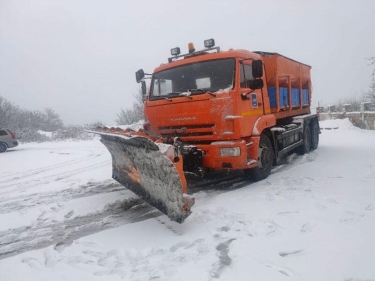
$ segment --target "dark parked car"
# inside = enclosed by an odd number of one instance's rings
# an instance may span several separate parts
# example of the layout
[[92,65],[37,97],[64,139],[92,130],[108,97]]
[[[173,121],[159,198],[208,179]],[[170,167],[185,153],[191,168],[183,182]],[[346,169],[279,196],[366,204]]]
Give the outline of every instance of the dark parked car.
[[12,148],[18,146],[18,142],[16,139],[15,135],[10,130],[4,129],[0,129],[0,153],[5,152],[8,148]]

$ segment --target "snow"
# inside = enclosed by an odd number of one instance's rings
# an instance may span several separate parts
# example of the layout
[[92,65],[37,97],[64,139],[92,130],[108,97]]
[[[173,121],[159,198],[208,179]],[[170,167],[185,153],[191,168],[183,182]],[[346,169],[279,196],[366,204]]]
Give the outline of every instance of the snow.
[[271,131],[285,132],[287,130],[285,128],[279,127],[274,127],[270,129],[272,130]]
[[323,122],[320,122],[320,128],[323,129],[336,129],[340,128],[346,130],[353,130],[362,131],[362,130],[352,124],[348,118],[343,119],[327,120]]
[[253,128],[252,135],[260,135],[260,133],[258,127],[260,123],[260,120],[262,119],[258,118],[255,123]]
[[111,156],[99,141],[62,142],[25,144],[0,155],[0,280],[219,280],[375,280],[375,148],[375,132],[358,129],[346,119],[320,122],[321,130],[319,149],[302,156],[290,155],[284,164],[275,168],[267,179],[255,183],[243,179],[225,180],[195,191],[196,202],[192,209],[193,213],[181,225],[173,222],[111,179]]
[[135,131],[140,130],[138,129],[143,129],[144,120],[141,120],[137,122],[129,125],[106,125],[105,127],[109,128],[114,127],[114,128],[118,127],[125,130],[126,129],[131,129]]
[[179,96],[183,96],[190,97],[191,96],[191,92],[183,92],[179,94],[181,95]]
[[232,146],[236,144],[237,143],[239,142],[229,141],[214,141],[216,142],[212,142],[211,145],[218,146]]
[[229,93],[232,88],[232,86],[230,86],[224,89],[220,89],[214,92],[214,94],[218,94]]
[[229,120],[242,118],[242,116],[229,115],[225,117],[225,120]]
[[45,132],[47,131],[38,130],[37,132],[42,135],[47,136],[45,137],[52,138],[53,136],[53,132]]

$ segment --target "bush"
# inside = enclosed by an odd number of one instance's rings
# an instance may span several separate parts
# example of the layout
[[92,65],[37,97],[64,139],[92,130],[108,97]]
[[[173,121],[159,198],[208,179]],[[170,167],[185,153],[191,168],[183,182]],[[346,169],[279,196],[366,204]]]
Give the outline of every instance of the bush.
[[[0,95],[0,128],[5,128],[9,129],[15,133],[18,140],[22,142],[34,142],[57,141],[70,139],[81,140],[89,140],[95,138],[94,134],[85,132],[85,129],[89,129],[103,125],[100,121],[92,124],[87,124],[83,126],[65,126],[57,113],[52,108],[46,108],[42,111],[34,111],[22,109],[8,101]],[[39,131],[52,132],[52,138],[38,132]]]

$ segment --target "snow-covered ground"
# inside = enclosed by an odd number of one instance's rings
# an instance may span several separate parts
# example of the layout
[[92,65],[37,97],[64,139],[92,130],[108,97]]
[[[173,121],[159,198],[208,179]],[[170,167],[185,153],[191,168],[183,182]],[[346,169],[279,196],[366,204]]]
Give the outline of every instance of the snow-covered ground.
[[375,132],[357,129],[347,120],[321,122],[322,128],[337,128],[321,132],[319,149],[304,156],[291,155],[286,164],[275,168],[269,178],[260,182],[244,184],[240,181],[241,189],[229,180],[227,188],[211,186],[195,193],[196,201],[191,216],[181,225],[171,221],[111,179],[111,156],[98,140],[91,141],[26,144],[0,155],[0,280],[164,280],[341,280],[354,281],[375,280]]

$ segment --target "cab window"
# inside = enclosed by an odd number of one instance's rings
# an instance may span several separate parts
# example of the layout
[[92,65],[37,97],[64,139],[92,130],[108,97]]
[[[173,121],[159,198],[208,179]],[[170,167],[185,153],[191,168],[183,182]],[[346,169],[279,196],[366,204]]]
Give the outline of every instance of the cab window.
[[252,75],[252,69],[251,65],[240,63],[240,87],[243,88],[248,88],[246,81],[254,79]]

